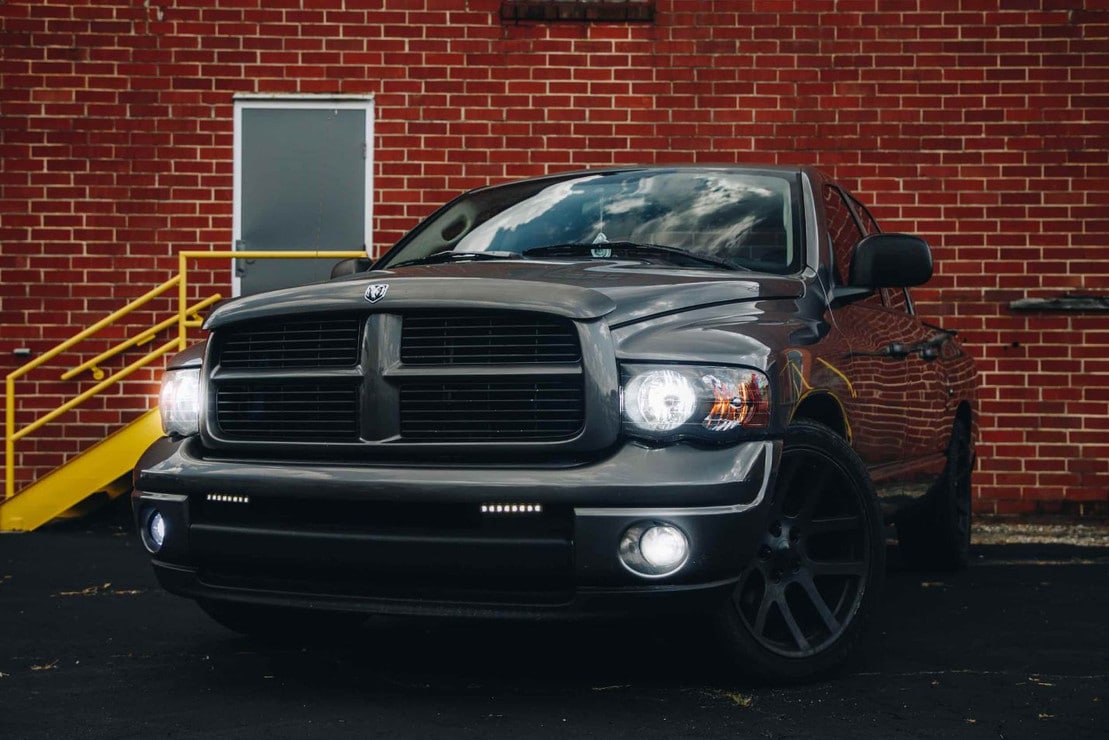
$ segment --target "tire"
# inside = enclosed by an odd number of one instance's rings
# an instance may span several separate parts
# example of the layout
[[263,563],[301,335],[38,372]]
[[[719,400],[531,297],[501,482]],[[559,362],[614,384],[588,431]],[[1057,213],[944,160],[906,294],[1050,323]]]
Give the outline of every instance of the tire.
[[306,643],[326,641],[336,639],[357,629],[366,620],[362,615],[337,612],[315,611],[230,602],[198,600],[198,605],[211,618],[222,626],[234,632],[271,643]]
[[956,421],[947,452],[947,461],[943,474],[927,493],[922,509],[916,511],[897,523],[899,550],[906,564],[913,569],[935,571],[958,571],[968,565],[971,529],[971,473],[973,465],[969,431],[964,423]]
[[718,628],[737,666],[757,680],[774,683],[798,683],[824,678],[841,668],[858,645],[866,625],[878,601],[885,570],[884,527],[872,483],[861,460],[844,440],[822,424],[801,420],[791,425],[786,433],[767,525],[758,553],[744,571],[732,596],[717,615]]

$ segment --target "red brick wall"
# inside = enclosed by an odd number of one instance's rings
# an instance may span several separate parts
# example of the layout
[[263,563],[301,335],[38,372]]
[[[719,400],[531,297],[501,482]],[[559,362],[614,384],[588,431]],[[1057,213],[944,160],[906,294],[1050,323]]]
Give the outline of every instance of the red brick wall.
[[[1011,300],[1109,289],[1109,10],[1095,0],[966,0],[942,4],[913,0],[718,1],[658,0],[654,23],[503,25],[497,0],[263,0],[8,0],[0,4],[0,309],[0,371],[17,366],[10,349],[22,345],[40,352],[171,275],[181,248],[227,248],[231,230],[232,96],[235,92],[372,93],[376,96],[375,226],[378,246],[387,245],[439,202],[464,188],[513,177],[594,165],[690,161],[816,163],[853,186],[887,228],[920,232],[934,245],[939,274],[918,296],[921,311],[960,331],[982,369],[982,443],[977,509],[998,513],[1105,511],[1109,500],[1109,318],[1106,314],[1018,313],[1008,308]],[[106,401],[97,400],[20,446],[25,480],[148,404],[155,373],[145,371]],[[36,373],[18,388],[34,408],[92,383],[57,381],[57,371]]]

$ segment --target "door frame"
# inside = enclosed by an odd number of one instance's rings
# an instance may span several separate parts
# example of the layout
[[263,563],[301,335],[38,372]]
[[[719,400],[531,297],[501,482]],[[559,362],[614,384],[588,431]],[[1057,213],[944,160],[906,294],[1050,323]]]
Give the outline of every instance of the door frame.
[[[240,93],[233,96],[233,206],[232,231],[230,249],[237,252],[236,246],[242,238],[242,192],[243,110],[248,109],[324,109],[365,110],[364,166],[365,206],[364,211],[363,240],[368,258],[373,258],[373,232],[374,99],[374,95],[322,94],[278,94]],[[231,281],[232,295],[238,297],[241,293],[241,279],[236,273],[234,259],[231,268]]]

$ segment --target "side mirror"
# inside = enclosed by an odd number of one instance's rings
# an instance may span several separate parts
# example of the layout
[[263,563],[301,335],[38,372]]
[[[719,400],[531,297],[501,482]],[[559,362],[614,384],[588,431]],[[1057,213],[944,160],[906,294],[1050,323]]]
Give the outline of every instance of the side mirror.
[[330,274],[331,279],[354,274],[368,270],[374,262],[367,258],[348,258],[337,262],[333,267]]
[[895,233],[885,233],[867,236],[857,244],[854,250],[850,267],[850,286],[855,287],[880,288],[912,287],[927,282],[933,274],[933,262],[928,244],[917,236]]

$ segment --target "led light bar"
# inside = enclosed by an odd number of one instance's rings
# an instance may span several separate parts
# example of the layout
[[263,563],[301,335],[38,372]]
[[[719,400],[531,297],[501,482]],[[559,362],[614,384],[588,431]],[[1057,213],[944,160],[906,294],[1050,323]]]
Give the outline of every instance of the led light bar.
[[506,515],[519,514],[542,514],[542,506],[538,504],[502,503],[481,504],[481,512],[484,514]]
[[207,495],[206,499],[210,502],[219,503],[248,504],[250,503],[250,496],[219,494],[213,493]]

